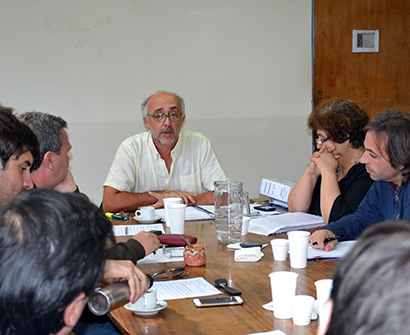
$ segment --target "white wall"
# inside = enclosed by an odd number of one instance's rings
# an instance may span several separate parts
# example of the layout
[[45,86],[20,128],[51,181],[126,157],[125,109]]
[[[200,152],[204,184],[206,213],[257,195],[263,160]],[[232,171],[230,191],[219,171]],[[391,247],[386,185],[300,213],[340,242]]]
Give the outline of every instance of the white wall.
[[124,138],[143,130],[139,106],[143,99],[155,91],[163,89],[177,92],[185,98],[187,109],[187,121],[184,128],[200,131],[209,137],[226,172],[233,179],[242,180],[253,197],[258,195],[261,178],[273,176],[297,181],[305,168],[311,148],[310,134],[306,126],[306,119],[311,110],[311,2],[303,0],[84,0],[1,0],[0,5],[0,43],[2,47],[0,59],[0,102],[21,112],[37,110],[62,116],[68,121],[70,139],[73,146],[71,166],[80,189],[98,204],[101,200],[103,183],[118,145]]

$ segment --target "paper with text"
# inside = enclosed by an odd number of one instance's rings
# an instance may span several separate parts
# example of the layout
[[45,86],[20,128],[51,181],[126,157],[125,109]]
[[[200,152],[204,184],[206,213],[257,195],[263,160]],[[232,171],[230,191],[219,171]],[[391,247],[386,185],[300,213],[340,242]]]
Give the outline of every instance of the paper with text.
[[184,261],[183,254],[185,247],[170,247],[166,248],[161,248],[156,251],[156,254],[152,253],[146,256],[142,259],[137,262],[138,265],[145,264],[159,263],[176,262],[182,262]]
[[320,249],[317,249],[313,248],[310,244],[308,247],[308,254],[307,258],[309,259],[330,258],[340,258],[344,257],[347,252],[352,248],[356,241],[344,241],[337,243],[335,248],[333,250],[329,251],[325,251]]
[[163,226],[163,224],[156,224],[144,225],[138,224],[140,225],[115,225],[113,226],[114,236],[132,236],[136,234],[141,231],[144,231],[159,230],[164,234],[165,232]]
[[222,294],[222,292],[208,282],[202,277],[196,277],[198,278],[187,279],[183,279],[167,281],[154,281],[153,287],[157,290],[157,294],[158,300],[173,300],[178,299],[199,297]]

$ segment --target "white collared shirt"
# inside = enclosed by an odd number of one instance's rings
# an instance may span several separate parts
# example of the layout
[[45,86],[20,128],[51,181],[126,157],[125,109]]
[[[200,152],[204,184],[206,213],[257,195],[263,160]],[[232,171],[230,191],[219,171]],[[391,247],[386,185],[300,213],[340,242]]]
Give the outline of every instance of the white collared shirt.
[[118,149],[106,180],[103,186],[109,186],[123,192],[140,193],[151,191],[178,190],[191,192],[198,195],[214,189],[214,181],[224,180],[228,179],[221,167],[208,138],[197,132],[181,130],[176,146],[171,152],[172,162],[170,172],[168,172],[165,162],[161,157],[154,145],[150,131],[134,135],[123,141]]

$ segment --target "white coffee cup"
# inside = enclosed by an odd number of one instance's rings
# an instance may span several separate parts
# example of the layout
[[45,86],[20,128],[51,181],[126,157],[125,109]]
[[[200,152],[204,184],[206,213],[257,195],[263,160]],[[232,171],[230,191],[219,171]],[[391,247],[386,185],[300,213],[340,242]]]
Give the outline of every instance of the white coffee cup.
[[154,220],[155,216],[155,208],[153,207],[143,207],[140,209],[135,211],[135,216],[136,214],[137,219],[146,220]]
[[288,255],[289,245],[289,241],[286,239],[273,239],[269,242],[271,243],[274,259],[276,261],[286,261]]
[[295,295],[292,299],[292,314],[293,324],[301,326],[309,325],[311,321],[312,311],[314,301],[314,297],[306,295]]
[[141,295],[141,297],[133,304],[132,305],[133,308],[141,310],[146,310],[153,309],[157,307],[157,292],[154,288],[150,288],[148,291]]
[[168,205],[169,222],[170,230],[171,234],[184,234],[185,218],[186,205],[184,204],[171,204],[173,205]]
[[306,268],[307,264],[307,254],[310,232],[304,231],[292,231],[287,233],[289,241],[290,261],[290,266],[297,269]]
[[181,204],[182,202],[182,198],[172,197],[168,198],[165,198],[163,199],[165,212],[165,218],[166,226],[169,227],[170,227],[169,222],[169,217],[168,206],[174,204]]
[[318,306],[319,318],[323,310],[323,308],[325,304],[328,300],[331,294],[333,284],[333,280],[331,279],[323,279],[315,282],[317,299],[318,303]]
[[269,274],[270,279],[271,283],[271,288],[272,298],[274,309],[274,317],[280,319],[289,319],[292,317],[291,304],[291,300],[294,295],[295,297],[296,290],[296,286],[298,274],[294,272],[286,271],[277,271]]

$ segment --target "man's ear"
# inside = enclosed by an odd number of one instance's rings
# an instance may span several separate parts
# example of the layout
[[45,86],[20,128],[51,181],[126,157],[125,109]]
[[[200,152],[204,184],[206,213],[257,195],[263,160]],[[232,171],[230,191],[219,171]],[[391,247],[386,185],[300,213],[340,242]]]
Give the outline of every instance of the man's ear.
[[81,292],[74,300],[74,301],[69,304],[66,308],[63,316],[64,322],[67,327],[72,328],[75,326],[81,315],[83,311],[86,301],[86,297],[85,293]]
[[53,160],[54,160],[55,153],[51,151],[47,151],[44,156],[43,158],[42,165],[43,163],[45,167],[49,169],[53,169],[54,168],[54,164]]
[[325,304],[323,307],[322,312],[319,319],[319,324],[317,332],[317,335],[325,335],[328,329],[331,319],[331,317],[333,309],[333,300],[329,299]]
[[151,129],[151,127],[147,117],[143,117],[143,120],[145,124],[148,129]]

